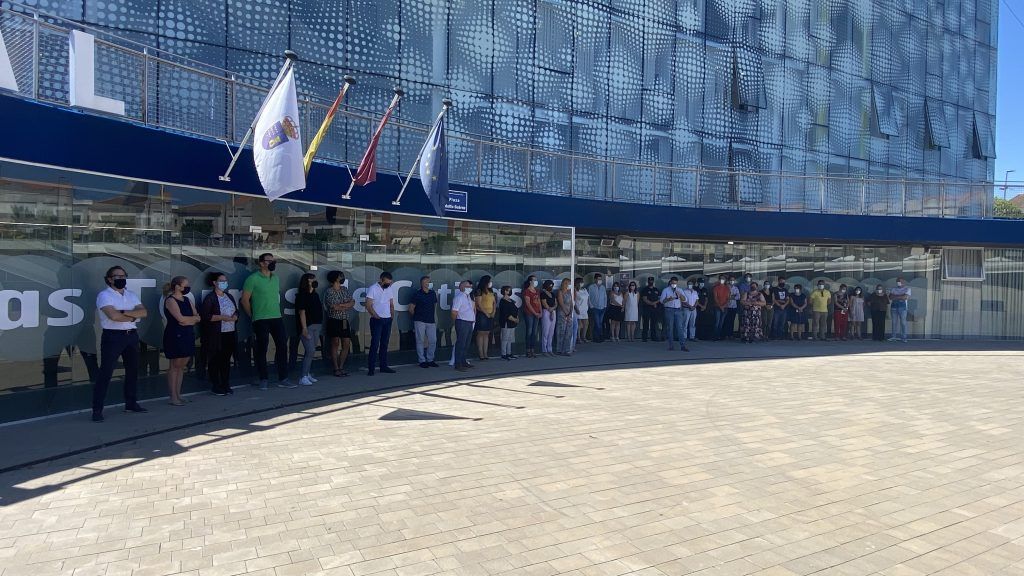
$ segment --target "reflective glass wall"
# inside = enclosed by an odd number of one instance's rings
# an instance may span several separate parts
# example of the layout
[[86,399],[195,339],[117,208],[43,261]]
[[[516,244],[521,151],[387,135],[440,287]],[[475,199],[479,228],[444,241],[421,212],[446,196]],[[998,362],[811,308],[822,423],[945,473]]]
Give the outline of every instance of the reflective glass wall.
[[[71,19],[114,30],[128,38],[270,83],[287,48],[298,50],[304,61],[296,69],[301,90],[332,99],[347,73],[361,82],[349,95],[350,105],[380,113],[397,82],[407,91],[399,115],[428,123],[448,96],[457,104],[449,124],[454,130],[526,145],[643,162],[742,171],[748,174],[695,177],[688,171],[661,177],[672,182],[665,201],[699,196],[699,205],[887,213],[896,205],[928,216],[941,201],[940,180],[993,180],[997,0],[290,0],[26,0],[31,4]],[[574,189],[595,198],[639,199],[652,185],[649,171],[582,161],[570,167],[555,158],[536,163],[512,150],[494,152],[481,160],[488,183],[515,185],[528,169],[531,180],[565,188],[570,170]],[[229,114],[222,101],[171,76],[160,79],[160,99],[181,111],[208,111],[212,123]],[[380,168],[397,171],[401,155],[414,156],[419,141],[390,132],[381,144]],[[358,158],[367,136],[362,128],[347,131],[348,158]],[[990,194],[981,194],[962,215],[984,216]],[[930,185],[866,183],[885,178],[927,180]],[[472,151],[454,149],[451,156],[455,172]],[[756,173],[782,171],[810,178],[770,178]],[[849,177],[824,183],[817,175]]]

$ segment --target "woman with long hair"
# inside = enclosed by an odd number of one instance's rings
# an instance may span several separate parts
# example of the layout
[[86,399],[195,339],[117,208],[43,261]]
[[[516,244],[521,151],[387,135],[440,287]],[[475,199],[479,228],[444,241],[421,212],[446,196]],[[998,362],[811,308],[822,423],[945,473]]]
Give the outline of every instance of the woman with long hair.
[[540,346],[542,355],[547,356],[553,355],[552,346],[556,325],[557,305],[557,299],[554,293],[554,282],[549,279],[544,281],[541,289],[540,296],[541,304],[543,308],[541,322],[541,342]]
[[635,334],[639,318],[639,293],[635,282],[629,282],[625,296],[624,319],[626,326],[626,335],[627,341],[631,342],[635,341]]
[[624,318],[624,297],[622,293],[621,286],[618,282],[614,282],[610,291],[608,301],[607,316],[610,326],[610,337],[613,342],[618,342],[621,323]]
[[479,360],[489,360],[489,342],[491,333],[494,327],[494,319],[496,311],[496,299],[492,289],[491,275],[484,275],[480,279],[472,295],[477,311],[474,327],[475,337]]
[[750,343],[763,340],[762,313],[765,306],[765,299],[756,282],[750,282],[748,290],[742,297],[740,304],[742,309],[741,324],[741,340],[745,343]]
[[166,320],[163,338],[164,353],[170,364],[167,375],[170,400],[169,403],[174,406],[183,406],[184,402],[181,396],[181,389],[185,368],[195,353],[195,337],[194,326],[200,322],[200,317],[187,296],[190,292],[189,279],[183,276],[176,276],[163,287],[164,300],[163,304]]
[[229,283],[225,274],[214,271],[207,274],[206,283],[211,289],[200,305],[201,328],[200,338],[208,364],[207,371],[213,395],[222,396],[233,393],[230,384],[230,368],[237,341],[236,324],[238,320],[238,307],[234,298],[228,291]]
[[574,300],[570,278],[562,278],[557,294],[556,305],[557,355],[564,356],[570,355],[572,351],[572,328],[574,305]]
[[345,377],[349,375],[344,369],[347,358],[351,351],[352,328],[350,319],[355,303],[347,287],[348,283],[343,272],[335,270],[326,274],[329,285],[325,290],[323,299],[327,313],[326,338],[330,343],[330,353],[331,363],[336,377]]
[[522,286],[521,294],[523,302],[522,310],[525,322],[526,334],[526,357],[531,358],[536,358],[536,346],[539,328],[542,315],[542,307],[540,299],[540,294],[538,290],[538,281],[535,275],[530,275],[525,281]]
[[315,357],[316,347],[319,342],[323,318],[324,307],[317,291],[318,283],[314,274],[306,273],[300,279],[295,299],[295,304],[297,328],[303,347],[303,356],[302,375],[299,385],[310,386],[318,381],[311,374],[312,363]]

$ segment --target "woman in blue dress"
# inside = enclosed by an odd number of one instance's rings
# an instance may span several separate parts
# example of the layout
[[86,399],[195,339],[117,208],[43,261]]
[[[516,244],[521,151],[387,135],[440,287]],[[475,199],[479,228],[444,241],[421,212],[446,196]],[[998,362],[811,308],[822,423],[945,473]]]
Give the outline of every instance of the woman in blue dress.
[[803,340],[808,316],[806,309],[808,305],[808,296],[804,292],[801,284],[796,284],[793,292],[790,296],[790,306],[788,310],[788,319],[790,323],[791,339],[796,340]]
[[195,352],[195,339],[194,326],[200,322],[200,316],[190,300],[187,296],[190,292],[189,279],[183,276],[175,276],[164,288],[163,292],[165,296],[163,305],[166,321],[163,338],[164,353],[170,364],[167,375],[170,400],[169,403],[174,406],[184,406],[181,394],[182,381],[186,366]]

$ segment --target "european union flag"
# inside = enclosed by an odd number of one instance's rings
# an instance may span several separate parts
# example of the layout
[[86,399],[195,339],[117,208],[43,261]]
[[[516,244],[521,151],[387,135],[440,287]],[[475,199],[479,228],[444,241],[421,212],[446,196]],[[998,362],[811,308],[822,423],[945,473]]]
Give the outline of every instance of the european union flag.
[[434,126],[428,137],[421,155],[419,170],[421,183],[427,196],[434,208],[436,215],[444,216],[444,206],[449,187],[448,178],[448,162],[446,148],[446,136],[443,114]]

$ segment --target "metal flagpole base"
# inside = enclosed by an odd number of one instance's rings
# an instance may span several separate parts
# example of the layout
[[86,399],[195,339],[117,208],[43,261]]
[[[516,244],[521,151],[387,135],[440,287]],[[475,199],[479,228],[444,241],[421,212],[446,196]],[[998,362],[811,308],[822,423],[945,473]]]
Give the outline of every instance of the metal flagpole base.
[[401,202],[398,200],[394,200],[393,202],[392,200],[392,205],[399,206],[401,205]]
[[220,181],[226,182],[230,182],[231,181],[231,177],[222,175],[218,177]]

